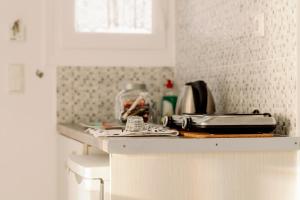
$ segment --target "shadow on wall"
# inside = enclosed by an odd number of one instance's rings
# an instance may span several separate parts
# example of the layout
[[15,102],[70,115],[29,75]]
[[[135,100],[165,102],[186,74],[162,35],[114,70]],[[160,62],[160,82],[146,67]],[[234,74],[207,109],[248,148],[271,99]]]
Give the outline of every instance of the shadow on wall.
[[[282,114],[278,114],[280,115],[274,115],[275,119],[276,117],[277,122],[277,126],[275,132],[282,135],[290,135],[288,134],[291,130],[291,127],[293,124],[292,125],[290,119]],[[295,123],[294,125],[296,125]]]

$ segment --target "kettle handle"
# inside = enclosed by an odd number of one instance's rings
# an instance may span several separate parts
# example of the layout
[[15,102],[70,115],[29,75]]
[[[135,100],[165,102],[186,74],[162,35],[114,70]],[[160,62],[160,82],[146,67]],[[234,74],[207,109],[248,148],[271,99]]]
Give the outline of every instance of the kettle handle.
[[194,99],[195,109],[197,114],[207,114],[207,110],[208,96],[207,86],[205,82],[203,81],[198,81],[194,82],[188,83],[185,85],[189,85],[192,87]]

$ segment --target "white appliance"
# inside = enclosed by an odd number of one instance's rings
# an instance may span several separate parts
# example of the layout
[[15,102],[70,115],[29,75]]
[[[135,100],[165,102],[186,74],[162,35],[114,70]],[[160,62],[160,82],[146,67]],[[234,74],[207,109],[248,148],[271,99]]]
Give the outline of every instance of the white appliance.
[[68,167],[69,171],[68,182],[68,200],[110,200],[110,183],[109,160],[109,155],[95,155],[91,156],[85,155],[71,155],[68,160]]

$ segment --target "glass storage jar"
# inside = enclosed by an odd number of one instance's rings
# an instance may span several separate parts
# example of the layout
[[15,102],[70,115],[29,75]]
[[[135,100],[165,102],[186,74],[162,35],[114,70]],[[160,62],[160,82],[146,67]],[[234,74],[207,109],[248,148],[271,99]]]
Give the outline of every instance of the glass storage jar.
[[152,102],[149,94],[146,88],[146,84],[128,83],[122,91],[118,93],[116,97],[115,108],[116,119],[123,121],[121,122],[126,122],[128,116],[139,116],[143,117],[144,122],[149,122],[151,119],[151,112]]

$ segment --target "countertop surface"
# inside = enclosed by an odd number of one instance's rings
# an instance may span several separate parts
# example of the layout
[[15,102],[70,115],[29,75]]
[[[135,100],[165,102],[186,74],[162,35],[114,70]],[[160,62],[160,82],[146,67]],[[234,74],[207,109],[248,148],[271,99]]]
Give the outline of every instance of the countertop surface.
[[84,128],[76,124],[58,124],[57,129],[60,134],[85,144],[90,145],[110,154],[139,154],[172,153],[190,153],[211,152],[234,151],[296,151],[300,149],[300,137],[283,137],[261,138],[218,138],[194,139],[179,137],[96,137],[84,132]]

